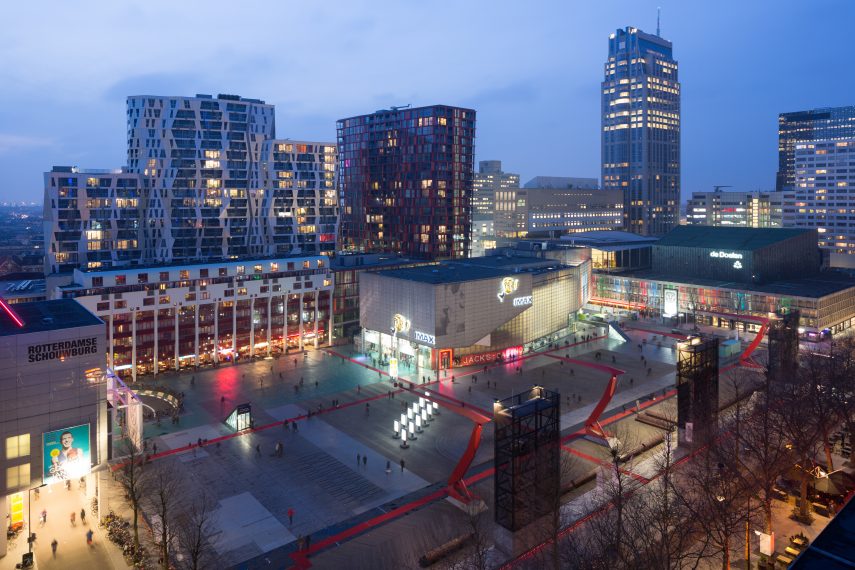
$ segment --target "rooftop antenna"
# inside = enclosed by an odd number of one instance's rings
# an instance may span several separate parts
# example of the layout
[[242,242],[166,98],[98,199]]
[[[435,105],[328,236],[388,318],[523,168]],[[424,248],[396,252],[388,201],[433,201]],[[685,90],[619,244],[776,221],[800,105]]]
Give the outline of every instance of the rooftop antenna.
[[661,7],[657,7],[657,28],[656,35],[660,37],[660,21]]

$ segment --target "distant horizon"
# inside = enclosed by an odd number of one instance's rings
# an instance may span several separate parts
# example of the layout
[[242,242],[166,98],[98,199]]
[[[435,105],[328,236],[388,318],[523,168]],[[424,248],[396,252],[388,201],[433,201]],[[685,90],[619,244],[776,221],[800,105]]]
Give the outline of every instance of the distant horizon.
[[[37,5],[13,4],[0,27],[3,32],[0,104],[0,200],[40,201],[44,174],[55,165],[116,169],[126,164],[125,98],[133,93],[188,95],[230,93],[261,99],[276,107],[278,137],[333,142],[336,120],[410,102],[414,106],[442,104],[474,108],[477,114],[475,165],[481,160],[502,160],[504,171],[518,173],[524,182],[538,175],[600,178],[600,89],[610,33],[630,25],[649,33],[656,30],[657,7],[661,5],[661,37],[672,43],[682,86],[682,203],[694,192],[729,184],[734,191],[774,190],[777,167],[777,114],[853,104],[855,78],[839,71],[848,67],[847,33],[832,33],[855,16],[855,4],[824,0],[808,5],[782,5],[770,2],[695,5],[669,0],[615,1],[605,7],[548,0],[540,11],[503,1],[455,4],[439,0],[407,5],[385,0],[310,6],[265,5],[264,22],[289,21],[288,43],[279,34],[259,33],[260,17],[238,26],[227,16],[234,4],[212,0],[205,11],[161,1],[117,3],[93,1],[87,9],[61,4],[46,12]],[[66,30],[81,30],[73,42]],[[805,48],[822,44],[822,54]]]

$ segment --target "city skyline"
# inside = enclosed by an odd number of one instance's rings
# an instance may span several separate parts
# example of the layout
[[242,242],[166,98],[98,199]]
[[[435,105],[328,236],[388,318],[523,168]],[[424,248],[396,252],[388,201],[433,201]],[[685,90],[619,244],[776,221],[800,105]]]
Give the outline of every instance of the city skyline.
[[[280,110],[279,128],[289,136],[312,140],[333,140],[336,119],[390,106],[446,104],[476,109],[480,118],[475,160],[501,159],[507,169],[527,179],[537,175],[596,176],[599,171],[599,85],[610,32],[629,25],[654,33],[657,6],[662,5],[662,36],[673,43],[683,86],[682,199],[720,183],[742,190],[773,189],[777,164],[777,115],[782,112],[851,104],[844,94],[852,80],[837,72],[845,62],[844,35],[831,33],[855,8],[836,2],[823,2],[835,11],[797,5],[787,12],[768,2],[747,6],[683,6],[675,2],[616,3],[608,9],[554,2],[545,7],[552,17],[508,3],[456,6],[453,19],[442,1],[414,7],[352,3],[325,7],[265,8],[271,21],[290,21],[291,37],[284,48],[279,35],[256,35],[251,26],[226,26],[216,3],[202,14],[189,7],[172,7],[176,18],[166,22],[158,18],[159,4],[101,5],[99,10],[64,7],[37,16],[33,8],[17,6],[1,26],[8,43],[0,47],[7,65],[0,74],[5,86],[0,114],[0,200],[39,200],[41,173],[56,165],[75,165],[85,169],[124,165],[123,110],[127,96],[230,93],[263,99]],[[124,45],[144,45],[145,30],[156,24],[165,40],[135,51]],[[798,35],[800,42],[757,42],[758,34],[772,33],[782,37]],[[20,22],[39,17],[43,33],[27,34]],[[192,16],[199,25],[182,29],[182,42],[169,29]],[[183,45],[206,45],[207,49],[170,58]],[[820,41],[829,48],[817,59],[804,47]],[[434,42],[437,30],[458,40],[449,46]],[[331,76],[348,88],[330,89]],[[383,56],[388,65],[371,66],[372,59]],[[476,23],[486,18],[495,23],[486,30]],[[807,29],[801,24],[808,16],[817,24]],[[538,140],[538,144],[519,146],[518,140]],[[525,38],[526,50],[520,48],[517,34]],[[728,42],[713,41],[726,31]]]

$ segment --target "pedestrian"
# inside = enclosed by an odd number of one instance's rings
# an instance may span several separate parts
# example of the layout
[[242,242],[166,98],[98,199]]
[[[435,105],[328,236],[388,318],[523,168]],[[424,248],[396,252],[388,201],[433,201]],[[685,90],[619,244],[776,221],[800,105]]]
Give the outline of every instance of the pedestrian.
[[81,508],[80,515],[81,522],[82,524],[86,524],[85,517],[85,509],[83,508]]
[[86,532],[87,545],[91,547],[93,546],[93,533],[92,529],[89,529],[87,533]]
[[257,444],[256,447],[257,456],[261,456],[260,444]]
[[76,512],[71,512],[70,517],[70,521],[72,526],[75,526],[76,520]]
[[370,404],[366,402],[366,404],[365,411],[367,416],[370,415]]
[[305,544],[306,550],[309,550],[310,548],[311,539],[311,535],[307,534],[305,538]]
[[357,392],[360,393],[361,393],[361,385],[357,385]]
[[368,454],[364,455],[362,459],[363,465],[363,467],[367,469],[367,455]]
[[402,457],[402,459],[400,459],[400,463],[401,473],[403,473],[405,468],[405,461]]
[[43,509],[41,513],[41,523],[42,525],[46,524],[47,514],[47,513],[46,509]]
[[361,462],[361,454],[359,453],[357,453],[357,457],[356,462],[358,468]]
[[298,367],[297,366],[297,362],[298,362],[296,358],[295,358],[293,362],[294,364],[294,368]]
[[153,445],[153,454],[157,455],[157,445],[155,442]]
[[289,507],[287,513],[289,520],[289,525],[293,525],[294,509],[291,507]]
[[51,543],[51,547],[53,558],[56,558],[56,554],[58,543],[56,539],[54,538]]
[[391,470],[391,463],[388,459],[387,461],[386,466],[386,473],[387,475],[390,474]]

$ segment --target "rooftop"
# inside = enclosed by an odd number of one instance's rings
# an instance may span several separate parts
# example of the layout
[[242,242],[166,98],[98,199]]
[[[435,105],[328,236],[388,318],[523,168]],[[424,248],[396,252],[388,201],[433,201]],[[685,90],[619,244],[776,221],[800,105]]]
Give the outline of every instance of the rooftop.
[[801,570],[819,569],[826,570],[849,568],[855,567],[855,503],[851,499],[837,514],[803,553],[796,560],[790,568]]
[[505,277],[510,274],[527,273],[539,273],[558,270],[569,266],[551,260],[532,257],[512,257],[496,255],[492,256],[472,258],[462,261],[454,261],[442,262],[436,265],[379,271],[382,276],[431,284],[456,283],[501,277]]
[[726,250],[755,250],[808,233],[816,233],[811,229],[783,228],[762,228],[722,227],[695,225],[682,225],[676,227],[658,241],[657,246],[728,249]]
[[778,281],[762,284],[755,284],[731,281],[683,277],[643,270],[632,272],[626,272],[616,275],[617,278],[630,278],[686,284],[712,288],[748,291],[778,295],[816,299],[855,287],[855,279],[842,273],[832,271],[822,272],[812,276],[795,279]]
[[69,299],[19,303],[12,306],[12,310],[25,323],[22,327],[17,325],[10,316],[0,310],[0,336],[7,336],[57,330],[82,326],[103,325],[103,321],[91,313],[76,301]]

